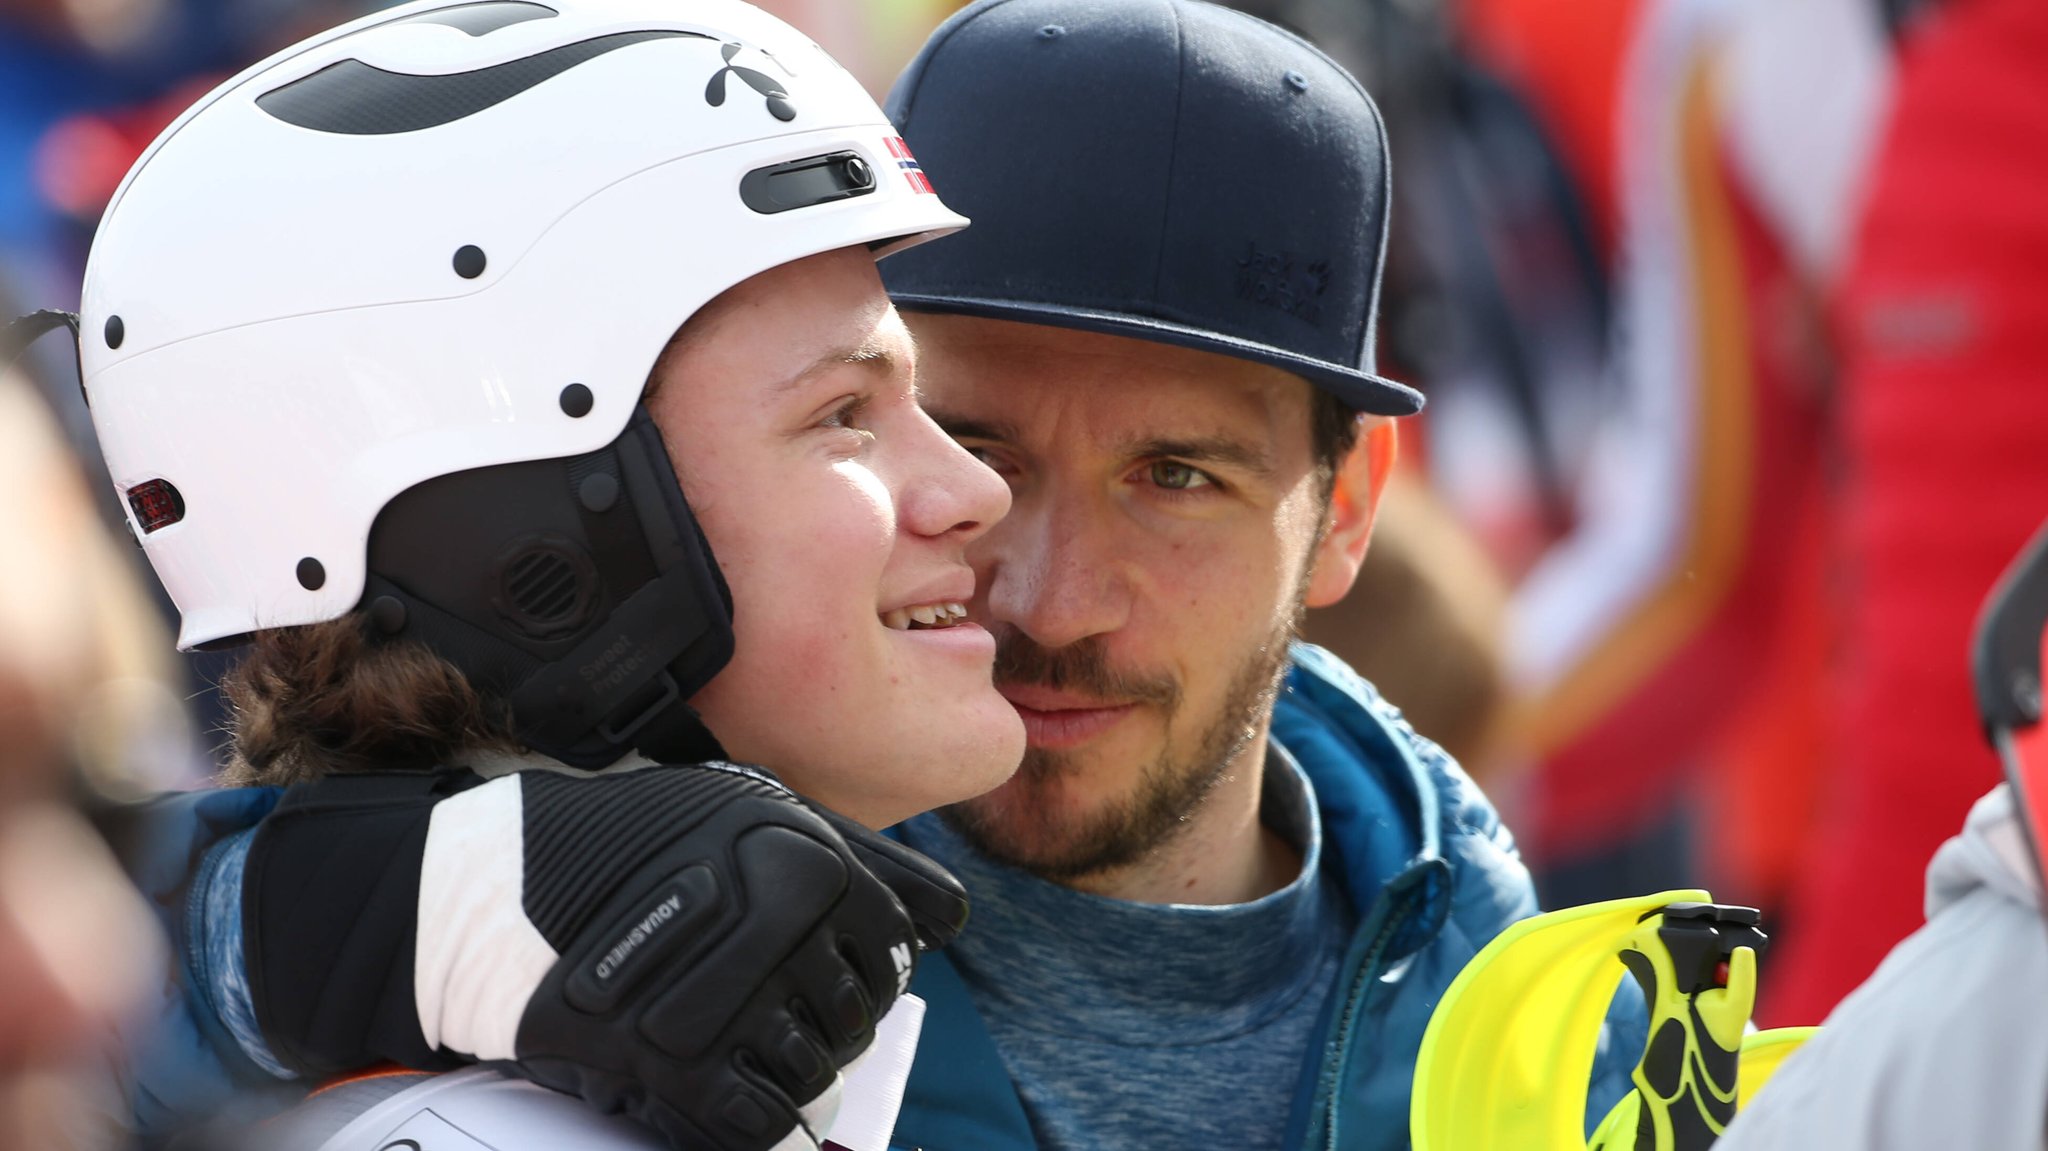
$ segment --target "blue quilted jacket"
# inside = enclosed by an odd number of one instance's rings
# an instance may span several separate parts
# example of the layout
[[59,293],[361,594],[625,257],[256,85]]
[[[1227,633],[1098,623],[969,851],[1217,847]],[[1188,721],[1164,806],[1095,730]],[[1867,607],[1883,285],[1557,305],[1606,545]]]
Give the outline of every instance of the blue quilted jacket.
[[[1530,878],[1496,812],[1464,772],[1434,744],[1417,736],[1393,707],[1328,651],[1300,643],[1273,721],[1272,738],[1294,756],[1309,776],[1323,820],[1325,850],[1335,852],[1361,920],[1319,1027],[1323,1039],[1304,1059],[1284,1146],[1305,1151],[1395,1151],[1407,1148],[1409,1086],[1422,1035],[1441,993],[1472,956],[1504,927],[1539,910]],[[1036,1140],[1000,1057],[957,971],[938,953],[921,961],[912,989],[929,1004],[920,1045],[894,1142],[905,1151],[1036,1151]],[[1647,1030],[1646,1008],[1633,981],[1625,981],[1610,1014],[1590,1086],[1589,1114],[1597,1122],[1626,1091]]]

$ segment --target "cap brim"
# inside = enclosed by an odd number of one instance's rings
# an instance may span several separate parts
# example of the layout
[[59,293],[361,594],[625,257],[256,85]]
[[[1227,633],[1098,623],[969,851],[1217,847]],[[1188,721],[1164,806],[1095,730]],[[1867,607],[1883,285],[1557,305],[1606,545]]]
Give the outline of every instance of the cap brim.
[[1413,416],[1424,407],[1424,396],[1415,389],[1371,373],[1298,355],[1278,348],[1156,318],[1104,310],[968,297],[891,293],[895,306],[906,311],[959,314],[1053,326],[1129,337],[1211,352],[1273,366],[1299,375],[1363,413],[1384,416]]

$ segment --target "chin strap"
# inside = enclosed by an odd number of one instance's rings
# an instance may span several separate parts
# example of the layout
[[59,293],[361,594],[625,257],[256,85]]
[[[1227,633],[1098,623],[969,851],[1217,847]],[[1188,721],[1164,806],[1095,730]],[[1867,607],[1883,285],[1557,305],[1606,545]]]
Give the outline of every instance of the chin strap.
[[[703,683],[694,681],[686,691],[669,665],[685,653],[697,632],[676,625],[688,612],[659,610],[682,599],[673,581],[654,581],[633,596],[577,647],[552,660],[544,659],[413,594],[389,580],[372,573],[366,581],[365,602],[374,605],[386,599],[404,606],[397,630],[380,634],[378,607],[370,611],[375,636],[381,640],[409,639],[420,642],[460,669],[473,683],[510,703],[516,736],[523,745],[572,767],[597,771],[634,752],[659,763],[694,763],[727,759],[724,749],[686,701]],[[646,649],[668,653],[652,670],[607,693],[583,685],[577,671],[613,645],[615,636],[633,629],[648,616],[653,623],[640,638]]]
[[724,759],[723,750],[688,702],[732,657],[732,601],[709,547],[687,505],[658,430],[644,409],[637,409],[613,443],[585,456],[504,464],[440,477],[403,492],[387,504],[371,533],[363,608],[379,640],[418,640],[461,670],[475,685],[508,703],[515,734],[524,745],[574,767],[600,770],[634,751],[663,763]]

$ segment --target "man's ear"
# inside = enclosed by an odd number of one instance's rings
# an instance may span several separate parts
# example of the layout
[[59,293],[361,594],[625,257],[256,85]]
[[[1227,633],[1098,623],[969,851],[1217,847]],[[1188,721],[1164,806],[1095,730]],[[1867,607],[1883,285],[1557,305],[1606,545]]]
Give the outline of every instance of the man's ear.
[[1340,464],[1334,478],[1328,528],[1317,549],[1306,597],[1307,607],[1323,607],[1340,601],[1353,585],[1364,560],[1378,505],[1397,457],[1397,431],[1392,419],[1379,418],[1364,429],[1356,444]]

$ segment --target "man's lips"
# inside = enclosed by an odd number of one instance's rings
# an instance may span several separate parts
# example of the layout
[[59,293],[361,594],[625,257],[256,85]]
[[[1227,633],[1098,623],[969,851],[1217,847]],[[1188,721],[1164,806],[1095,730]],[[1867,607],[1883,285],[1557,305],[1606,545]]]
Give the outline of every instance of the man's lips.
[[1138,704],[1107,702],[1071,693],[1023,685],[998,685],[998,690],[1012,705],[1024,723],[1029,747],[1057,750],[1071,748],[1090,741],[1122,721],[1137,710]]

